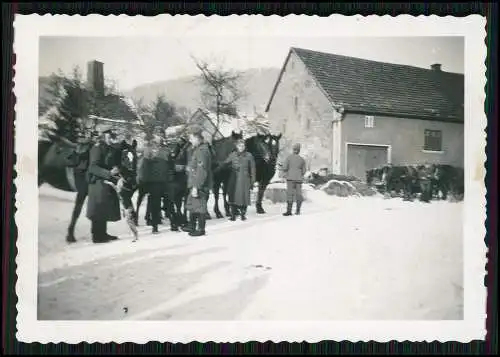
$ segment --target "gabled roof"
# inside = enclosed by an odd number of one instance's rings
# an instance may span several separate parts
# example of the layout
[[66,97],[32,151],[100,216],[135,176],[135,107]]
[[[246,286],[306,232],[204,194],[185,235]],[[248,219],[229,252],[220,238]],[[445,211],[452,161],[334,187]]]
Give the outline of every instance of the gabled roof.
[[138,120],[138,116],[134,110],[129,104],[127,99],[119,95],[112,94],[108,94],[96,100],[96,114],[99,116],[114,119],[124,120],[128,122],[133,122]]
[[291,54],[295,53],[304,64],[319,86],[333,105],[343,107],[345,112],[356,112],[395,116],[445,120],[459,122],[463,122],[464,113],[463,109],[464,101],[464,75],[404,65],[392,64],[297,48],[291,48],[266,108],[266,113],[269,108]]
[[208,123],[215,133],[215,130],[222,137],[230,137],[233,131],[243,133],[244,137],[250,137],[259,134],[266,134],[270,132],[270,124],[267,115],[255,113],[252,116],[244,113],[240,113],[236,116],[232,116],[225,114],[221,114],[221,118],[218,130],[216,127],[217,118],[216,113],[200,108],[193,115],[189,120],[188,124],[194,124],[203,125],[206,129],[205,123]]
[[216,139],[228,136],[226,128],[232,122],[229,116],[225,114],[222,114],[219,124],[217,128],[217,121],[216,114],[204,109],[199,108],[190,118],[188,121],[188,125],[192,125],[194,124],[201,125],[206,131],[208,130],[210,135],[214,135]]

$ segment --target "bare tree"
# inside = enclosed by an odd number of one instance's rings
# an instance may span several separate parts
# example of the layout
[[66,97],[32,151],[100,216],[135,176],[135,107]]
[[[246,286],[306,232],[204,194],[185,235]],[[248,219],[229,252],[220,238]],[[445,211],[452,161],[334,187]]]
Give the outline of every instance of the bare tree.
[[202,86],[201,91],[201,97],[205,108],[216,113],[216,126],[218,130],[222,120],[222,115],[226,114],[234,116],[237,115],[237,102],[247,95],[241,87],[242,83],[242,73],[234,70],[224,68],[222,65],[212,65],[207,61],[203,60],[199,60],[193,57],[194,62],[201,73],[200,77]]

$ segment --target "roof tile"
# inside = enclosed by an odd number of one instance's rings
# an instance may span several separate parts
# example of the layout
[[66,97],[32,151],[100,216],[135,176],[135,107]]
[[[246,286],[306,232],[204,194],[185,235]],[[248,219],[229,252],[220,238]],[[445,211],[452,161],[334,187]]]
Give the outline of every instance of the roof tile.
[[464,117],[463,107],[464,103],[464,75],[403,65],[385,63],[298,48],[292,48],[330,98],[333,103],[343,105],[346,111],[362,111],[402,116],[406,115],[462,122]]

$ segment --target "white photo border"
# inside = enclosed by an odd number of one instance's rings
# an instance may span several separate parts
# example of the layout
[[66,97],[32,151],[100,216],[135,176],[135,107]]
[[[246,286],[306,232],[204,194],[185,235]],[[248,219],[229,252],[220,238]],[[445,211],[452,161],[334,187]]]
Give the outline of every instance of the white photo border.
[[[15,85],[14,92],[16,97],[15,144],[17,178],[13,181],[17,188],[15,220],[18,228],[17,249],[17,339],[22,342],[57,343],[129,342],[146,343],[150,341],[173,342],[215,342],[280,341],[316,343],[323,340],[348,341],[454,341],[467,343],[473,340],[484,340],[486,335],[486,301],[487,291],[484,282],[487,249],[484,243],[486,212],[485,161],[486,134],[487,118],[484,110],[486,77],[486,18],[479,15],[462,17],[416,16],[405,15],[393,16],[353,16],[333,15],[326,17],[299,15],[278,16],[248,15],[215,16],[161,15],[152,17],[119,15],[16,15],[14,21]],[[153,37],[167,36],[173,32],[188,35],[192,25],[203,27],[206,36],[267,36],[271,33],[275,36],[369,36],[373,37],[404,36],[463,36],[465,40],[465,118],[464,129],[465,145],[464,252],[464,319],[459,321],[286,321],[281,322],[241,321],[144,322],[140,321],[37,321],[38,238],[37,131],[39,37],[47,36],[110,37],[114,36]]]

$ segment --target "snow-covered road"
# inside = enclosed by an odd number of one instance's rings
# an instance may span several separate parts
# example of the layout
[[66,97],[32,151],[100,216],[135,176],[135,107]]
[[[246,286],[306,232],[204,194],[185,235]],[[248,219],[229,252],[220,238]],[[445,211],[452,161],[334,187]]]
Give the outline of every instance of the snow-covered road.
[[38,319],[54,320],[239,320],[267,320],[398,319],[463,319],[462,203],[434,202],[430,204],[403,202],[399,199],[330,197],[321,192],[312,193],[302,216],[281,217],[282,206],[266,204],[268,215],[258,216],[250,208],[248,221],[229,222],[225,219],[209,221],[206,237],[192,238],[183,233],[170,232],[165,225],[157,236],[150,235],[148,227],[141,227],[140,241],[132,243],[125,222],[110,224],[109,231],[124,237],[119,241],[102,245],[92,245],[88,237],[89,223],[83,213],[77,225],[77,243],[69,246],[64,242],[65,229],[72,209],[72,195],[44,186],[40,189],[39,243]]

